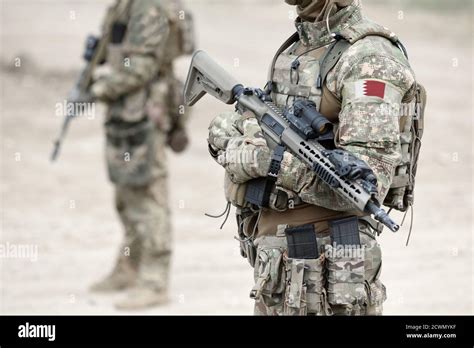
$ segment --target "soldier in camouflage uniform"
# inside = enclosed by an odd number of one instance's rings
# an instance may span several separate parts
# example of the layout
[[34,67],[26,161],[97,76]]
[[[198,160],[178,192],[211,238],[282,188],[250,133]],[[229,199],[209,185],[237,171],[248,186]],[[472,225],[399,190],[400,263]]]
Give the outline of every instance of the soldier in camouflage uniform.
[[112,272],[104,279],[92,286],[92,291],[109,291],[129,289],[129,296],[117,304],[118,309],[137,309],[164,303],[167,299],[167,295],[171,250],[171,239],[170,212],[168,207],[167,172],[165,148],[169,146],[176,152],[182,152],[187,144],[185,125],[187,117],[182,100],[182,84],[173,74],[173,60],[179,56],[191,53],[193,49],[190,16],[184,9],[180,1],[168,0],[118,0],[108,11],[103,29],[104,35],[110,39],[105,60],[110,69],[108,74],[99,78],[91,88],[92,97],[107,104],[108,108],[106,124],[106,153],[109,175],[115,186],[116,208],[125,229],[125,238],[119,252],[116,264]]
[[[386,295],[385,286],[380,282],[381,266],[381,250],[376,238],[381,229],[370,217],[357,211],[314,174],[306,165],[288,151],[284,153],[279,172],[271,193],[269,206],[257,210],[250,208],[245,199],[246,186],[251,179],[268,176],[272,153],[253,113],[228,112],[220,115],[211,123],[209,130],[210,152],[226,170],[225,189],[228,201],[237,207],[237,217],[242,253],[254,268],[255,284],[250,296],[256,300],[255,315],[381,315]],[[362,15],[360,0],[285,0],[288,4],[297,6],[299,16],[296,21],[297,35],[280,49],[270,71],[269,83],[267,87],[273,102],[282,108],[290,107],[297,98],[312,100],[320,112],[335,125],[335,147],[351,153],[368,164],[377,177],[379,202],[384,202],[398,167],[403,161],[400,137],[400,119],[394,111],[403,103],[413,102],[416,86],[414,74],[395,34]],[[287,231],[302,226],[313,228],[321,257],[314,259],[288,258]],[[362,248],[352,248],[350,253],[340,253],[331,242],[331,227],[333,222],[355,216]],[[344,49],[328,52],[328,47],[341,38],[347,43]]]

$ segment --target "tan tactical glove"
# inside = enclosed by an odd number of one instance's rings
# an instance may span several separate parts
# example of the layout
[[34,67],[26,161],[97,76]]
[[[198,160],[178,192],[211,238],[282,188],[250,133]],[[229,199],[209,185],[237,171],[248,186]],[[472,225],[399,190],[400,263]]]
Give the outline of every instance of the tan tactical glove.
[[209,127],[209,134],[208,141],[209,145],[214,151],[219,152],[225,151],[229,141],[233,137],[238,137],[242,135],[242,134],[237,128],[235,124],[237,120],[241,117],[238,113],[234,112],[224,112],[226,113],[219,114],[211,123]]
[[249,180],[267,175],[270,163],[270,151],[264,138],[260,127],[253,113],[249,112],[240,115],[234,112],[228,112],[220,115],[212,121],[209,130],[209,142],[211,154],[227,171],[231,180],[235,183],[243,183]]

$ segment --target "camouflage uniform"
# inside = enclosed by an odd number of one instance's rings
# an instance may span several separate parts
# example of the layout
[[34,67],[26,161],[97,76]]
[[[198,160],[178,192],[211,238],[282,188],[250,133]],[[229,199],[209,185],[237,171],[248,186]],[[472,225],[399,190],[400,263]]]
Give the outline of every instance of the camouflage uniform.
[[189,30],[183,19],[189,15],[184,12],[180,1],[162,0],[119,0],[109,10],[103,31],[109,34],[110,42],[105,60],[111,68],[110,73],[98,79],[91,88],[93,97],[108,104],[107,120],[105,125],[107,138],[106,153],[110,179],[115,185],[116,207],[125,229],[125,238],[120,249],[116,267],[108,277],[93,286],[93,290],[100,291],[116,290],[135,286],[130,293],[130,298],[118,304],[118,308],[131,309],[157,304],[164,301],[168,284],[171,250],[170,212],[168,207],[167,168],[165,148],[169,144],[177,153],[183,150],[187,143],[185,124],[187,116],[184,111],[182,99],[182,83],[175,78],[172,65],[174,58],[193,51]]
[[[269,207],[261,209],[258,216],[246,213],[245,187],[248,180],[268,175],[271,152],[255,118],[248,114],[229,113],[220,115],[211,123],[209,137],[210,148],[226,171],[226,194],[229,201],[238,207],[239,237],[253,240],[256,247],[255,262],[249,256],[253,251],[243,248],[243,253],[254,267],[256,284],[250,295],[256,300],[255,313],[270,315],[329,315],[333,314],[354,315],[382,315],[382,305],[386,297],[385,288],[379,279],[381,271],[381,250],[376,240],[377,226],[340,197],[321,180],[302,162],[289,152],[285,152],[277,180],[272,192]],[[293,4],[301,4],[298,8],[300,16],[296,22],[299,40],[279,55],[271,72],[269,80],[272,100],[282,108],[290,106],[297,97],[313,100],[321,113],[335,124],[335,147],[348,151],[368,163],[378,179],[378,201],[383,202],[394,177],[396,167],[402,162],[399,119],[391,112],[403,102],[412,101],[415,87],[415,77],[401,49],[394,44],[397,40],[396,35],[366,18],[361,12],[360,1],[315,0],[289,1]],[[339,254],[332,249],[329,226],[331,220],[358,215],[359,233],[364,252],[347,255]],[[321,258],[308,260],[290,259],[287,253],[286,228],[309,224],[314,226]],[[318,88],[321,60],[333,38],[325,27],[329,24],[332,33],[339,33],[352,44],[343,54]],[[368,86],[383,84],[383,94],[367,90]],[[324,19],[323,13],[329,15],[328,24]]]

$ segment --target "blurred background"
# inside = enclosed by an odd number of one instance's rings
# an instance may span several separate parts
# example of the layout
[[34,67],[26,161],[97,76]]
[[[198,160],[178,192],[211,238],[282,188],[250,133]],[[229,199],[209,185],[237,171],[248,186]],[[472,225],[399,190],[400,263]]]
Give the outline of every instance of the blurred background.
[[[104,158],[103,108],[98,108],[96,118],[74,120],[58,163],[50,164],[49,156],[62,119],[55,112],[56,104],[63,102],[83,63],[81,59],[85,39],[88,34],[97,33],[106,8],[112,1],[82,0],[0,0],[0,24],[1,204],[0,244],[37,246],[37,258],[1,257],[0,262],[0,314],[118,314],[112,304],[121,294],[111,296],[91,294],[87,289],[91,283],[107,273],[112,267],[123,232],[114,211],[112,186],[108,182]],[[429,97],[426,126],[418,175],[413,233],[409,247],[405,247],[409,226],[409,216],[400,233],[384,232],[380,238],[384,256],[382,278],[388,289],[388,299],[385,305],[385,314],[473,314],[473,235],[472,214],[473,112],[472,1],[418,0],[363,0],[365,12],[372,18],[396,32],[406,46],[418,80],[426,86]],[[207,218],[204,213],[216,213],[224,210],[223,171],[208,155],[206,139],[208,123],[226,107],[208,96],[195,107],[190,125],[192,145],[184,155],[170,155],[170,206],[173,212],[174,249],[170,304],[142,312],[146,314],[251,314],[254,306],[248,295],[253,284],[252,270],[239,254],[238,244],[233,238],[236,231],[233,217],[219,231],[220,221]],[[245,84],[262,87],[266,81],[267,68],[277,48],[293,31],[294,9],[280,0],[194,0],[186,2],[196,19],[198,47],[205,50]],[[182,58],[175,66],[178,76],[186,77],[189,58]],[[401,222],[402,214],[394,215]]]

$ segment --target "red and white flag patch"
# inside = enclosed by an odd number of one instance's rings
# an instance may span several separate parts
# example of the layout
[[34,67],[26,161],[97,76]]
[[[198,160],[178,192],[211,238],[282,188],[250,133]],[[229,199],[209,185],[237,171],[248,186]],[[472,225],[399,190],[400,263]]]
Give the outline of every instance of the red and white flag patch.
[[360,80],[355,83],[355,92],[356,98],[365,97],[363,96],[370,97],[378,97],[384,100],[386,91],[386,83],[381,81],[375,80]]

